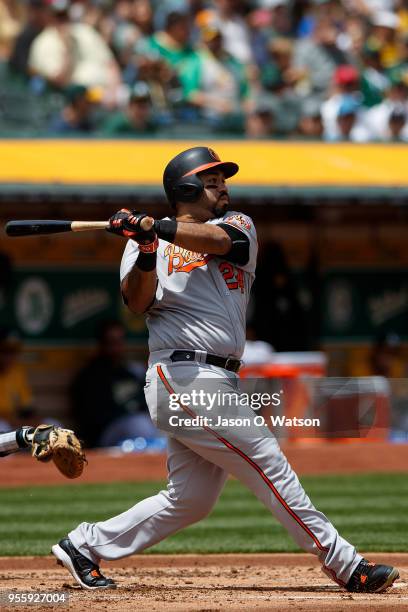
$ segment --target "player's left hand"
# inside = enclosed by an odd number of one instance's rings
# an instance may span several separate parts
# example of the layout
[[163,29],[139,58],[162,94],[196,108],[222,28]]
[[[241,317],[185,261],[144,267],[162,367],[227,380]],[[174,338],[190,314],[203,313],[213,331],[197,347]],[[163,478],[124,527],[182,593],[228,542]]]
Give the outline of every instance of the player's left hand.
[[31,446],[31,455],[40,461],[45,462],[52,460],[61,473],[68,478],[77,478],[82,474],[85,463],[87,463],[85,454],[80,441],[72,430],[66,429],[51,425],[42,424],[37,427],[32,435]]
[[113,215],[109,220],[109,224],[107,231],[114,234],[132,239],[142,245],[153,244],[157,237],[153,227],[154,219],[143,213],[133,210],[131,211],[124,208]]

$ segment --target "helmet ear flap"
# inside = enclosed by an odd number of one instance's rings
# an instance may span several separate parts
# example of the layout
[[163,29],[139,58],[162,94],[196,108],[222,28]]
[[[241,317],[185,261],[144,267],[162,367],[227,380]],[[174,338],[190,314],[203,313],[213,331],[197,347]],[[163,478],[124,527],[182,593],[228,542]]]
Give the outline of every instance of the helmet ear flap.
[[175,202],[179,201],[180,202],[192,203],[197,201],[201,195],[204,189],[203,184],[199,177],[195,175],[191,175],[187,177],[182,177],[174,184],[173,189],[173,201]]

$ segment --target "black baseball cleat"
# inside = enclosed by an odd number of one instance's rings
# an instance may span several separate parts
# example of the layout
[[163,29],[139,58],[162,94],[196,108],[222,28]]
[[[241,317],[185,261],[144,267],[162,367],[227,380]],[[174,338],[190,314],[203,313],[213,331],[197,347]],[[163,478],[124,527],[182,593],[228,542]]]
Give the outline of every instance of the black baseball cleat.
[[83,555],[75,548],[69,538],[64,538],[57,544],[52,547],[51,551],[57,559],[57,563],[66,567],[80,586],[86,589],[98,589],[117,588],[114,581],[102,575],[98,566]]
[[383,592],[393,585],[394,581],[399,578],[399,571],[395,568],[385,565],[381,565],[369,562],[365,559],[362,559],[350,578],[345,588],[350,592],[373,593],[379,593]]

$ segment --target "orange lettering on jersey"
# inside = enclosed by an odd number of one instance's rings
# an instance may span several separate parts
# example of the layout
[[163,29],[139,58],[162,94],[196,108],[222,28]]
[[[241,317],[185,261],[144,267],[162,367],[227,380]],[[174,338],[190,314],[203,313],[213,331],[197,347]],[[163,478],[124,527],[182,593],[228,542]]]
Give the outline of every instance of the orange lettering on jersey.
[[173,244],[169,244],[164,251],[165,256],[169,258],[168,267],[168,275],[170,275],[174,272],[181,272],[190,273],[194,268],[205,266],[212,257],[211,255],[205,255],[187,250]]
[[249,231],[251,229],[251,225],[247,218],[245,216],[237,214],[226,218],[223,222],[226,223],[237,226],[239,228],[241,227]]

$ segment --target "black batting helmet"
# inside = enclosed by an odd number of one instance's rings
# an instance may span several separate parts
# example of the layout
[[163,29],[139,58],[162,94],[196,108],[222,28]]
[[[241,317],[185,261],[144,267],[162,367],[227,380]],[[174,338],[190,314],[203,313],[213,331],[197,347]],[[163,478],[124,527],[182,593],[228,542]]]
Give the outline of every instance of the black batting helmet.
[[173,206],[177,202],[194,202],[198,200],[203,191],[204,187],[198,173],[217,167],[224,173],[225,178],[229,178],[238,172],[239,166],[233,162],[222,162],[217,154],[213,149],[206,147],[194,147],[180,153],[171,160],[166,167],[164,172],[163,179],[164,188],[168,199]]

